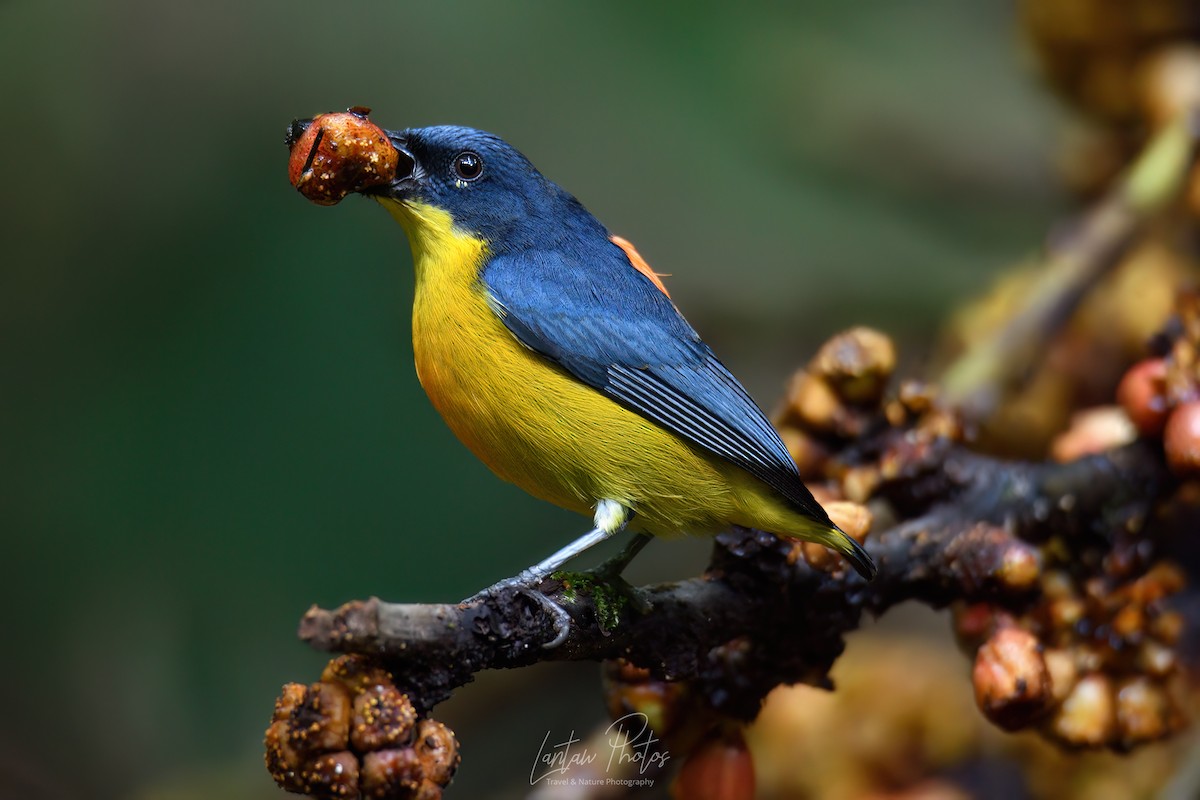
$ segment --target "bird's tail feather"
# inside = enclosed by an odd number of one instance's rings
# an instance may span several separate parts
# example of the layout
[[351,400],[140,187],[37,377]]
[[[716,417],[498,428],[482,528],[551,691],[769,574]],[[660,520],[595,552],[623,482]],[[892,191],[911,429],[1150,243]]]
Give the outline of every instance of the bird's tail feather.
[[827,536],[821,543],[837,552],[847,559],[861,577],[868,581],[872,580],[878,572],[878,568],[869,554],[858,542],[835,525],[831,525]]

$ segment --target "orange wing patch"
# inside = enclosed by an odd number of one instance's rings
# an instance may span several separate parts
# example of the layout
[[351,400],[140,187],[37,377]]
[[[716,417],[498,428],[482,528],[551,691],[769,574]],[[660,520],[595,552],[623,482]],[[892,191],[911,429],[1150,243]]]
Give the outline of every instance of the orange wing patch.
[[629,241],[613,234],[609,239],[624,251],[633,267],[648,278],[660,291],[669,298],[670,296],[661,278],[666,276],[654,272],[643,258]]

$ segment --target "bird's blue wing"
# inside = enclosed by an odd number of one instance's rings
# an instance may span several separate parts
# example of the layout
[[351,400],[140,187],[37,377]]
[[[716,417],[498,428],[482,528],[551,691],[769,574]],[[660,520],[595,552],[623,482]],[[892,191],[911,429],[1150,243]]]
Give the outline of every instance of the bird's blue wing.
[[581,251],[525,251],[495,255],[485,267],[481,277],[496,312],[520,343],[556,363],[583,382],[684,439],[739,466],[769,485],[799,510],[826,524],[828,517],[802,483],[786,447],[759,407],[684,319],[667,296],[631,264],[623,249],[607,241],[603,247]]

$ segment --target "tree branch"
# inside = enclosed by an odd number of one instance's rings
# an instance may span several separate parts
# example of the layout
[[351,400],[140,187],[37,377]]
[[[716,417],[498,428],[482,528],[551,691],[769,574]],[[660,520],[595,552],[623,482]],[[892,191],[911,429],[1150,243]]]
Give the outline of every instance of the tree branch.
[[[876,614],[910,598],[941,607],[954,600],[989,600],[1020,611],[1037,595],[1043,568],[1041,552],[1029,542],[1069,533],[1077,549],[1102,543],[1114,522],[1144,519],[1155,501],[1171,483],[1157,447],[1141,442],[1064,465],[1011,463],[977,455],[957,446],[926,456],[942,463],[943,491],[921,514],[872,538],[867,546],[880,565],[880,576],[869,585],[843,567],[829,573],[812,568],[797,554],[797,544],[765,533],[740,529],[718,536],[710,568],[703,577],[658,586],[603,588],[549,580],[542,588],[574,617],[571,633],[563,646],[546,651],[539,646],[552,636],[552,622],[537,603],[513,589],[467,606],[386,603],[377,599],[349,603],[336,610],[311,609],[300,624],[300,638],[321,650],[371,655],[382,660],[419,709],[430,709],[482,669],[523,667],[540,661],[627,659],[666,679],[694,681],[716,711],[751,720],[768,690],[782,683],[827,684],[827,672],[843,648],[843,635],[857,627],[864,609]],[[923,480],[930,464],[915,464],[888,489],[901,493],[913,480]],[[604,626],[608,606],[617,606],[615,626]]]

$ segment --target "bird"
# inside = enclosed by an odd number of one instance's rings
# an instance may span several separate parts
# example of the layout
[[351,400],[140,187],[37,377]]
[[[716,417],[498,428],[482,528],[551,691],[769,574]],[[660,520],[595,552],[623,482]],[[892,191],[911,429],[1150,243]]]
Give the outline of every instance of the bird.
[[[415,274],[412,332],[415,367],[421,385],[454,434],[498,476],[538,498],[591,518],[593,529],[535,565],[477,595],[507,586],[531,587],[583,551],[628,528],[637,532],[620,566],[651,537],[714,534],[736,525],[821,544],[843,555],[862,577],[872,579],[877,569],[864,548],[838,528],[802,482],[793,458],[762,410],[679,311],[660,278],[627,240],[612,234],[579,200],[542,174],[520,151],[495,134],[467,127],[447,125],[384,131],[398,155],[394,178],[366,190],[402,226],[411,247]],[[558,646],[569,634],[570,616],[546,597],[556,617],[556,636],[543,646]]]

